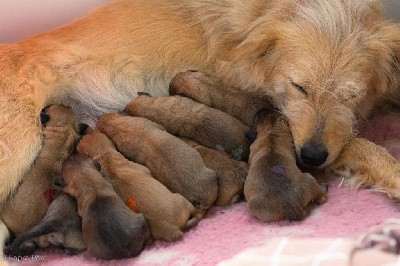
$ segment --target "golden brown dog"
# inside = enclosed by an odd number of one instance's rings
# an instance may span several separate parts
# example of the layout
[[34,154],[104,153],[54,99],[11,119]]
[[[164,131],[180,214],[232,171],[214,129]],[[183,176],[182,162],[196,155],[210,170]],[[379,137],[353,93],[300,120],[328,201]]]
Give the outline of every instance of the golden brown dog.
[[86,249],[82,234],[82,223],[77,211],[77,204],[75,199],[71,196],[65,193],[62,193],[52,201],[43,219],[38,224],[28,231],[22,234],[14,240],[10,248],[12,255],[17,256],[26,256],[41,248],[54,247],[61,248],[68,254],[76,254]]
[[138,255],[142,250],[150,235],[146,221],[142,214],[138,214],[129,209],[117,195],[110,183],[101,175],[99,163],[83,155],[73,155],[65,160],[62,165],[62,177],[55,179],[55,184],[63,188],[63,191],[69,194],[77,199],[78,207],[78,213],[82,218],[82,230],[83,238],[86,244],[89,255],[93,256],[100,259],[114,259],[132,257]]
[[110,113],[101,116],[96,128],[110,138],[118,149],[125,157],[148,167],[155,178],[165,185],[169,190],[180,194],[190,201],[195,207],[201,210],[206,210],[214,203],[217,197],[218,189],[217,181],[215,172],[205,166],[200,154],[185,142],[166,132],[163,127],[145,118],[125,116],[115,113]]
[[210,148],[223,150],[238,160],[248,160],[250,142],[245,134],[251,129],[237,119],[221,111],[196,102],[188,98],[179,96],[163,97],[153,97],[144,95],[137,97],[126,106],[125,111],[133,116],[144,117],[161,125],[170,133],[176,135],[192,139]]
[[45,109],[42,114],[42,121],[44,125],[43,136],[43,145],[32,167],[25,176],[15,193],[5,202],[1,214],[1,218],[12,233],[17,236],[31,228],[39,222],[44,216],[48,207],[44,194],[49,189],[53,186],[53,180],[56,176],[60,175],[62,162],[71,154],[80,136],[80,130],[78,121],[74,113],[71,108],[60,105],[54,105]]
[[175,74],[187,69],[194,69],[217,76],[227,85],[255,91],[262,95],[270,95],[278,107],[287,117],[294,139],[294,146],[299,160],[312,166],[324,167],[333,162],[353,134],[355,117],[366,115],[383,97],[398,101],[400,34],[399,26],[385,19],[380,1],[360,0],[349,1],[341,0],[281,0],[223,0],[219,1],[185,0],[115,0],[84,18],[66,27],[13,44],[0,45],[0,156],[0,198],[2,202],[15,189],[26,171],[30,168],[41,147],[40,111],[44,106],[61,102],[85,108],[80,116],[96,117],[103,113],[121,109],[141,90],[155,96],[167,96],[169,82]]
[[327,200],[326,189],[322,188],[310,174],[302,172],[296,165],[296,158],[290,131],[286,121],[274,110],[268,109],[264,109],[259,112],[257,116],[257,137],[255,141],[251,146],[250,161],[249,159],[250,168],[244,186],[244,193],[249,209],[254,216],[263,221],[268,222],[285,219],[292,220],[299,220],[305,218],[309,210],[308,206],[310,202],[323,203]]
[[245,179],[248,173],[249,167],[247,163],[235,160],[226,153],[222,151],[215,150],[201,145],[194,141],[189,139],[182,139],[187,143],[197,150],[200,154],[206,166],[216,172],[218,184],[218,195],[215,204],[221,206],[226,206],[237,202],[242,194]]
[[131,162],[118,152],[112,142],[103,134],[96,131],[83,137],[77,147],[77,151],[98,161],[101,167],[101,172],[111,183],[119,196],[126,202],[133,196],[136,201],[137,207],[137,211],[143,214],[148,223],[153,238],[170,241],[174,241],[182,238],[183,234],[182,230],[195,224],[197,219],[193,217],[195,213],[195,208],[189,201],[179,194],[170,192],[165,186],[151,176],[150,170],[144,166]]

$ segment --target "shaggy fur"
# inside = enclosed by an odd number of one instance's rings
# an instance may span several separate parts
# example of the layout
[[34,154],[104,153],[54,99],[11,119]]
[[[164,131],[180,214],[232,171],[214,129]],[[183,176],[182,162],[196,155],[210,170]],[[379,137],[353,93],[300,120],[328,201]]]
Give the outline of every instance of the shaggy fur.
[[333,162],[354,132],[355,118],[366,116],[376,103],[385,98],[398,102],[400,35],[399,26],[384,18],[382,6],[378,0],[247,0],[170,0],[116,0],[75,23],[51,32],[27,39],[19,43],[0,45],[0,188],[0,201],[4,200],[17,186],[24,174],[28,171],[41,148],[40,110],[46,105],[62,102],[84,110],[80,115],[88,120],[105,112],[122,109],[141,90],[155,96],[168,95],[168,83],[176,73],[189,69],[194,69],[217,76],[227,85],[255,91],[263,95],[270,95],[281,111],[286,115],[293,135],[295,149],[300,161],[303,146],[323,148],[326,159],[318,162],[323,167]]
[[322,188],[312,176],[308,173],[303,173],[296,165],[295,151],[292,142],[292,138],[289,127],[284,119],[273,110],[261,110],[257,116],[257,137],[255,141],[251,146],[251,151],[249,163],[250,167],[244,186],[244,194],[249,208],[252,214],[259,219],[266,222],[270,222],[284,219],[291,220],[299,220],[305,218],[308,214],[310,210],[310,203],[314,202],[319,203],[325,203],[327,199],[326,188]]
[[187,143],[197,150],[200,154],[206,166],[216,172],[218,185],[218,195],[215,204],[221,206],[227,206],[235,203],[239,201],[242,195],[244,182],[249,170],[249,164],[235,160],[226,153],[222,151],[215,150],[204,146],[190,139],[182,139]]
[[150,170],[146,167],[132,162],[127,159],[120,153],[116,149],[112,142],[103,134],[99,132],[94,132],[83,137],[77,147],[77,151],[98,161],[101,167],[101,172],[110,182],[123,201],[127,202],[131,196],[135,196],[138,213],[142,213],[148,223],[151,234],[154,239],[160,239],[168,241],[174,241],[182,238],[183,234],[182,230],[195,224],[197,217],[190,220],[195,214],[195,208],[189,201],[179,194],[170,192],[167,188],[158,181],[152,177]]
[[215,172],[205,166],[200,154],[185,142],[166,132],[163,127],[149,120],[139,117],[122,116],[116,113],[109,113],[101,116],[96,128],[110,138],[120,152],[127,158],[148,167],[155,178],[165,185],[169,190],[180,194],[190,201],[194,206],[200,210],[207,210],[215,201],[217,197],[218,189],[217,181]]
[[10,248],[12,255],[17,256],[26,256],[31,254],[38,249],[50,247],[62,248],[67,254],[76,254],[86,249],[86,245],[84,242],[81,229],[82,227],[81,219],[77,212],[77,204],[74,198],[62,192],[49,206],[45,216],[40,222],[40,223],[18,237],[14,240]]
[[78,207],[78,213],[82,218],[82,230],[83,238],[86,244],[89,255],[93,256],[100,259],[115,259],[131,257],[138,255],[142,250],[150,235],[146,221],[142,214],[138,214],[129,209],[117,195],[110,183],[104,178],[98,170],[98,163],[90,158],[82,155],[73,155],[65,160],[62,165],[62,177],[56,179],[55,184],[63,187],[63,191],[69,194],[77,199]]
[[144,117],[161,125],[170,133],[176,135],[192,139],[210,148],[217,149],[221,149],[225,151],[236,159],[247,161],[249,153],[250,142],[245,134],[251,129],[237,119],[221,111],[196,102],[188,98],[179,96],[163,97],[138,96],[126,106],[125,111],[132,116]]
[[71,154],[80,136],[79,128],[79,124],[75,115],[71,108],[60,105],[54,105],[45,109],[42,115],[42,121],[44,122],[43,139],[43,146],[30,170],[25,175],[21,183],[16,191],[5,203],[1,213],[1,217],[11,232],[16,236],[18,236],[38,223],[44,216],[48,207],[48,204],[45,199],[44,194],[47,190],[53,186],[53,180],[56,176],[60,175],[62,162]]

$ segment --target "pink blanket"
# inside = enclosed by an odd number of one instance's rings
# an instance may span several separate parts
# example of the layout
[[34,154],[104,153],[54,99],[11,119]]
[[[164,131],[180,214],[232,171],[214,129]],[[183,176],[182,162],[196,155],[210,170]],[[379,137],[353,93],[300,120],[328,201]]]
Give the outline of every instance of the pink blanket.
[[[400,210],[399,205],[392,202],[386,195],[367,190],[355,191],[345,187],[339,187],[340,180],[328,177],[329,189],[328,194],[329,198],[327,203],[314,209],[310,217],[300,222],[282,222],[267,224],[258,221],[251,216],[244,203],[240,203],[228,208],[213,208],[204,219],[193,229],[185,234],[184,238],[180,241],[175,243],[168,243],[158,242],[146,248],[139,257],[118,261],[104,262],[90,258],[84,253],[73,257],[69,257],[58,252],[49,252],[38,254],[34,257],[20,258],[22,264],[38,263],[42,265],[135,265],[139,266],[158,265],[215,265],[232,257],[239,252],[247,248],[258,246],[274,238],[279,237],[307,239],[320,238],[352,238],[381,223],[390,218],[400,218]],[[379,116],[372,119],[363,130],[363,134],[372,140],[388,148],[400,160],[400,114],[390,114],[385,116]]]

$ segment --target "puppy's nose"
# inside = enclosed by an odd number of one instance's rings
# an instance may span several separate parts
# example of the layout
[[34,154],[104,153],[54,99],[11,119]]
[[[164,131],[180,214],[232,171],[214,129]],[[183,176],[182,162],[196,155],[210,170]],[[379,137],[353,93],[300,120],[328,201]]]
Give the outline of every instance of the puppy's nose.
[[301,148],[301,158],[303,162],[307,165],[312,166],[321,166],[326,160],[329,154],[325,146],[321,143],[313,141],[311,141],[307,143]]

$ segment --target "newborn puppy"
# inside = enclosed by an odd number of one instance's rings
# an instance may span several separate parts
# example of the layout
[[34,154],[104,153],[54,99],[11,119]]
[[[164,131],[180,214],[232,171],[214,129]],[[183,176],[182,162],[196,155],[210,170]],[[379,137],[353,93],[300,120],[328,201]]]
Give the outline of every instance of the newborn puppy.
[[271,101],[270,97],[258,95],[255,92],[243,91],[237,88],[224,86],[219,80],[201,72],[189,71],[178,73],[171,81],[169,87],[169,95],[180,95],[191,99],[195,101],[216,109],[220,110],[233,116],[249,127],[252,126],[253,121],[256,114],[259,110],[269,105]]
[[106,181],[99,171],[99,164],[90,158],[82,155],[73,155],[65,160],[62,166],[62,177],[56,179],[55,184],[63,188],[63,191],[71,195],[77,199],[78,205],[78,213],[82,218],[82,228],[83,238],[87,246],[88,253],[92,256],[101,259],[116,259],[132,257],[138,255],[142,250],[146,242],[150,236],[147,224],[142,214],[137,214],[130,210],[118,196],[110,183]]
[[137,116],[144,117],[161,125],[171,134],[192,139],[205,146],[215,149],[224,150],[233,157],[238,160],[248,160],[250,142],[246,136],[250,128],[235,118],[228,114],[221,111],[196,102],[188,98],[179,96],[163,97],[138,96],[126,106],[126,112],[133,116]]
[[149,120],[139,117],[122,116],[116,113],[110,113],[100,117],[97,126],[99,130],[110,138],[120,152],[129,159],[148,167],[155,178],[165,185],[169,190],[180,194],[190,201],[196,208],[204,210],[208,208],[215,202],[218,191],[218,187],[215,172],[205,166],[200,154],[185,142],[166,132],[163,127]]
[[186,139],[182,139],[187,143],[197,150],[201,155],[206,166],[216,172],[218,184],[218,196],[215,204],[221,206],[227,206],[238,202],[243,192],[243,187],[250,166],[246,163],[235,160],[226,153],[222,151],[219,151],[203,146],[192,140]]
[[326,190],[322,188],[310,174],[306,173],[302,173],[296,164],[295,152],[292,142],[292,137],[288,125],[278,113],[270,109],[260,110],[257,116],[257,137],[255,141],[251,146],[250,159],[249,158],[250,169],[244,185],[244,193],[247,204],[252,214],[259,219],[266,222],[270,222],[284,219],[291,220],[299,220],[305,218],[309,210],[308,206],[310,202],[324,203],[327,199]]
[[127,202],[131,199],[136,201],[137,211],[143,214],[148,223],[153,238],[169,241],[174,241],[182,238],[183,234],[182,229],[195,224],[196,218],[189,220],[196,210],[189,201],[179,194],[170,192],[165,186],[151,176],[150,170],[146,167],[128,160],[120,153],[116,149],[112,142],[102,133],[96,131],[83,137],[77,147],[77,151],[98,161],[101,167],[101,172],[110,182],[123,201]]
[[81,220],[77,212],[77,204],[75,199],[67,194],[63,193],[56,197],[49,206],[45,216],[40,223],[14,240],[10,248],[11,253],[15,256],[26,256],[31,254],[35,251],[40,248],[54,247],[61,248],[68,254],[76,254],[86,249],[86,246],[83,240],[81,228],[82,225]]
[[31,169],[25,175],[16,191],[4,204],[1,214],[1,218],[10,230],[17,236],[31,228],[39,222],[45,214],[48,207],[44,194],[52,185],[54,177],[60,175],[61,166],[62,162],[70,155],[79,137],[80,130],[85,128],[79,124],[74,113],[71,108],[60,105],[52,105],[44,110],[41,115],[41,119],[44,126],[43,133],[43,145],[41,150]]

